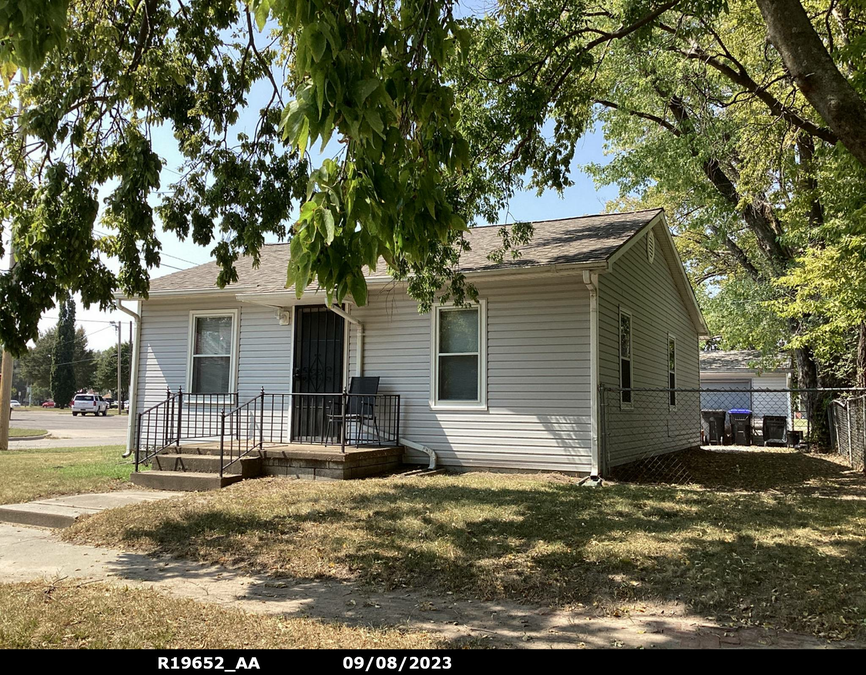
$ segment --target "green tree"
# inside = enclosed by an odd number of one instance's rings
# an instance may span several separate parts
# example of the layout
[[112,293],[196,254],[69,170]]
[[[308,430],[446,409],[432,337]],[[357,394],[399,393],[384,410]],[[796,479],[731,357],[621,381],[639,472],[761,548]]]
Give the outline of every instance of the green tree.
[[121,343],[121,382],[122,392],[117,395],[117,347],[113,346],[103,351],[98,356],[93,386],[101,392],[114,392],[115,396],[119,396],[119,400],[124,400],[128,397],[130,369],[130,343]]
[[51,376],[56,332],[56,328],[51,328],[43,333],[34,341],[34,345],[22,354],[19,361],[22,375],[28,382],[35,386],[49,390],[51,386]]
[[[653,0],[501,3],[490,16],[458,19],[452,0],[365,1],[231,0],[144,0],[140,2],[70,3],[62,50],[48,41],[39,71],[0,101],[7,132],[2,143],[4,220],[14,224],[21,258],[13,273],[0,279],[0,338],[18,353],[35,334],[38,315],[66,290],[81,291],[83,302],[108,305],[115,279],[94,252],[111,254],[122,262],[117,283],[125,293],[146,295],[148,272],[160,255],[151,200],[161,185],[161,160],[149,141],[155,125],[171,128],[186,162],[181,177],[155,207],[166,228],[212,248],[220,266],[219,285],[236,280],[235,262],[240,253],[258,254],[265,233],[292,237],[287,279],[300,291],[316,279],[331,298],[367,299],[362,269],[383,259],[426,309],[438,294],[460,301],[472,292],[457,268],[466,223],[478,217],[492,219],[518,188],[559,189],[567,185],[578,140],[592,122],[600,118],[619,158],[598,180],[618,182],[627,196],[669,205],[679,236],[692,235],[696,253],[689,265],[714,276],[720,294],[753,289],[763,303],[770,292],[789,293],[774,282],[798,264],[801,252],[833,240],[846,220],[857,229],[864,166],[859,150],[866,126],[857,124],[863,99],[864,7],[848,2],[796,2]],[[237,135],[232,127],[252,87],[260,81],[273,92],[254,132]],[[811,345],[793,346],[802,385],[819,382]],[[826,76],[817,88],[805,77],[798,45],[812,54]],[[788,317],[787,333],[801,335],[826,316]],[[308,171],[309,147],[340,148]],[[94,191],[112,185],[101,213]],[[297,222],[287,230],[292,204],[299,206]],[[25,103],[25,115],[15,116],[15,95]],[[23,144],[12,131],[20,124],[27,138]],[[110,235],[93,235],[97,221]],[[762,49],[768,35],[777,49]]]
[[[0,276],[0,341],[18,356],[38,337],[38,318],[68,293],[78,293],[85,306],[111,307],[115,287],[130,295],[147,295],[148,270],[160,262],[153,202],[162,202],[164,226],[211,249],[223,269],[220,284],[236,279],[233,264],[243,252],[256,256],[268,232],[286,238],[289,214],[306,189],[307,166],[283,146],[278,126],[286,92],[276,82],[277,65],[285,65],[291,49],[256,30],[249,9],[235,0],[145,0],[69,1],[62,32],[53,30],[55,0],[27,0],[19,16],[11,3],[4,38],[9,62],[33,68],[26,82],[17,82],[0,96],[0,223],[14,229],[17,262],[11,273]],[[162,161],[150,141],[158,127],[171,131],[186,162],[181,179],[160,197]],[[255,83],[271,87],[272,97],[261,109],[254,130],[233,127]],[[100,258],[100,253],[118,259],[121,269],[115,276]],[[34,27],[27,23],[31,6],[47,9]],[[104,190],[102,206],[97,200],[97,190]],[[19,99],[25,111],[18,115]]]
[[[51,389],[53,358],[57,331],[56,327],[48,330],[41,334],[34,343],[20,358],[21,372],[23,378],[29,383],[41,388]],[[97,364],[97,357],[87,346],[87,336],[84,329],[80,327],[75,330],[73,362],[74,380],[76,390],[93,386]]]
[[63,299],[60,304],[58,321],[52,359],[51,382],[51,393],[58,407],[65,408],[76,392],[75,369],[74,359],[75,355],[75,303],[70,299]]

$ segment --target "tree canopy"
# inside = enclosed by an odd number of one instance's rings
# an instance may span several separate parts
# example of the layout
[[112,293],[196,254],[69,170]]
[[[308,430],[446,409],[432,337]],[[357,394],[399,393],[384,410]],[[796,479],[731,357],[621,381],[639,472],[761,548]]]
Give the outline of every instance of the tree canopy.
[[[502,0],[485,16],[465,16],[453,0],[247,0],[141,0],[94,3],[29,0],[26,4],[53,8],[35,25],[27,11],[0,14],[6,36],[0,59],[29,69],[29,78],[0,97],[0,191],[4,224],[13,226],[19,257],[15,270],[0,277],[0,339],[18,353],[35,334],[39,314],[68,291],[80,292],[84,303],[108,307],[114,290],[147,297],[148,270],[159,263],[158,218],[166,229],[210,247],[220,266],[219,285],[235,281],[238,255],[257,255],[266,235],[292,240],[286,280],[300,293],[315,280],[332,299],[366,302],[365,268],[385,262],[425,310],[438,296],[460,301],[474,293],[457,265],[468,222],[495,219],[517,189],[560,189],[569,186],[579,138],[595,123],[603,127],[614,161],[590,168],[599,182],[619,185],[622,205],[664,205],[709,316],[730,345],[792,350],[802,385],[814,385],[835,352],[819,344],[828,334],[850,331],[856,319],[833,322],[832,286],[812,284],[831,259],[844,266],[860,262],[846,253],[863,233],[866,131],[864,6],[861,0],[815,1],[578,0],[565,5],[547,0],[521,4]],[[157,129],[170,129],[185,162],[180,176],[163,191],[163,160],[152,139]],[[238,116],[256,88],[268,92],[255,129],[238,134]],[[497,256],[530,237],[529,228],[517,228]],[[111,274],[99,254],[119,259],[120,275]]]

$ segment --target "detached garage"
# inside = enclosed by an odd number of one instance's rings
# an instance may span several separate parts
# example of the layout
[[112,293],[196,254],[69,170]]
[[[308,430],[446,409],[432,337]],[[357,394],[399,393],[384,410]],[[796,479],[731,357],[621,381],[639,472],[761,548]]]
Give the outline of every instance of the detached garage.
[[750,350],[718,351],[700,352],[700,361],[701,405],[702,410],[721,410],[742,409],[751,410],[756,420],[768,415],[791,417],[791,394],[778,392],[763,394],[758,389],[787,390],[791,386],[791,368],[784,365],[769,369],[760,369],[761,356],[759,352]]

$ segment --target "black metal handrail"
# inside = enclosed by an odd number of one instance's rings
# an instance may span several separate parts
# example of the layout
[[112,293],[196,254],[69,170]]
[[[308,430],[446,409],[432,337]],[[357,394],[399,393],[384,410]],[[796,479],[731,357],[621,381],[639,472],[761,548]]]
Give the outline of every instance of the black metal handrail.
[[221,473],[240,460],[269,445],[298,443],[339,446],[342,453],[349,447],[393,445],[399,443],[400,396],[392,394],[308,393],[266,393],[263,388],[261,393],[240,405],[221,413],[220,449]]
[[182,441],[206,439],[220,444],[220,476],[240,460],[262,449],[266,444],[277,445],[300,443],[339,447],[342,453],[349,446],[362,447],[394,445],[399,442],[400,418],[400,396],[395,394],[315,393],[266,393],[264,389],[257,395],[241,403],[237,392],[214,394],[188,394],[179,389],[175,394],[167,390],[166,399],[137,414],[135,470],[171,446],[180,452]]
[[166,399],[137,414],[135,457],[135,471],[139,471],[139,466],[148,463],[153,457],[169,447],[174,446],[179,449],[182,440],[205,439],[219,440],[220,436],[220,414],[228,402],[234,406],[238,403],[238,392],[224,393],[186,393],[180,387],[176,393],[167,388]]
[[139,466],[146,463],[161,451],[177,442],[177,429],[174,423],[176,402],[181,393],[174,394],[167,389],[166,399],[137,414],[135,457],[135,471],[139,472]]

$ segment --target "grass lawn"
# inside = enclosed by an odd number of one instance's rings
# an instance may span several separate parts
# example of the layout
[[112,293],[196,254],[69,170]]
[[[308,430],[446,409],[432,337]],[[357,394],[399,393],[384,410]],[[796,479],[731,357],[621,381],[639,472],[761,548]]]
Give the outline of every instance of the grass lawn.
[[341,649],[402,648],[424,649],[445,645],[425,633],[355,627],[306,619],[289,619],[251,614],[185,599],[176,599],[152,590],[123,588],[100,584],[31,582],[25,583],[0,584],[0,649],[28,648],[164,649],[337,648]]
[[585,489],[567,477],[481,473],[323,483],[269,478],[243,482],[219,492],[189,495],[179,499],[103,512],[63,531],[69,540],[179,556],[297,578],[357,579],[379,587],[413,587],[483,599],[507,598],[559,606],[595,604],[601,611],[652,610],[654,605],[678,603],[693,613],[743,624],[761,624],[833,638],[866,637],[866,506],[863,477],[826,458],[783,450],[750,454],[699,451],[688,460],[694,483],[684,487],[617,484]]
[[47,433],[45,429],[35,429],[13,428],[9,428],[9,438],[22,437],[41,435]]
[[127,460],[122,459],[123,445],[79,448],[43,449],[18,449],[15,445],[8,451],[0,453],[0,504],[15,503],[53,496],[77,493],[106,491],[125,487],[134,466]]

